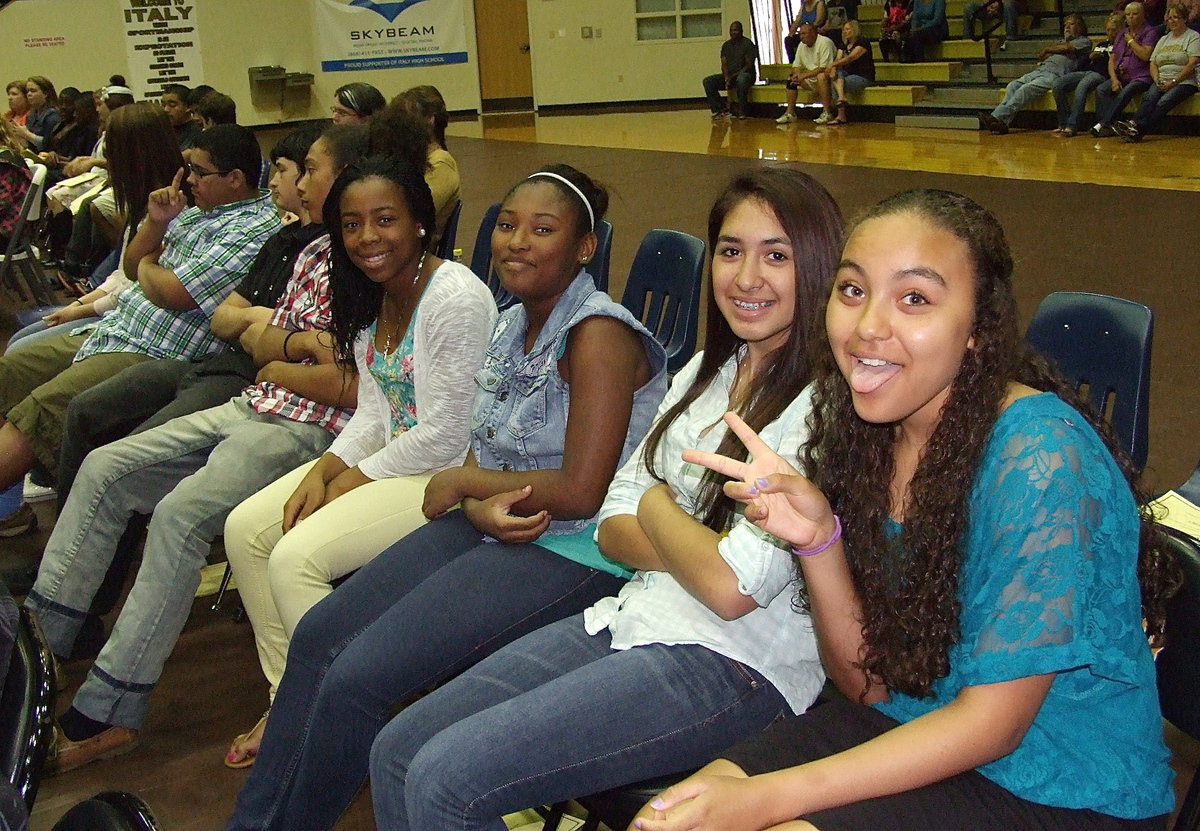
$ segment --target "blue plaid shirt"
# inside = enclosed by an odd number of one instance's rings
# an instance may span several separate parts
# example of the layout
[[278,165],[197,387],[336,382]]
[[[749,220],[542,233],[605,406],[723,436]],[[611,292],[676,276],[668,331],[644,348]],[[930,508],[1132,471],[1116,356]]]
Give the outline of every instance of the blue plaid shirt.
[[255,198],[220,206],[206,213],[195,207],[186,209],[168,225],[159,264],[173,271],[199,308],[187,311],[160,308],[149,300],[137,283],[121,294],[115,311],[101,319],[74,358],[78,361],[98,353],[137,352],[156,358],[196,359],[220,350],[225,346],[211,331],[211,316],[219,304],[240,284],[264,241],[280,228],[279,214],[266,193]]

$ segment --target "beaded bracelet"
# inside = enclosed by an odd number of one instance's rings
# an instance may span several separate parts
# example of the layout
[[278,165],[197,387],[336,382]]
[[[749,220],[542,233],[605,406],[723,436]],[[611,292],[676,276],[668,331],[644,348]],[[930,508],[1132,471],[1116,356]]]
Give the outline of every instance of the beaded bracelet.
[[835,513],[835,530],[829,539],[824,543],[817,547],[809,549],[800,549],[793,546],[792,551],[793,555],[800,557],[807,557],[814,556],[823,552],[830,548],[840,540],[842,536],[842,525],[839,517]]

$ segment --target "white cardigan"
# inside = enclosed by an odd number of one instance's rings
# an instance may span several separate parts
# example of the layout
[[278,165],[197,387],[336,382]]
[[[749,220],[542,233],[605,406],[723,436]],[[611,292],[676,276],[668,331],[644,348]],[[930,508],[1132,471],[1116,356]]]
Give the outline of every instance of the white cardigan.
[[413,348],[417,422],[411,430],[390,438],[390,408],[385,395],[366,366],[366,348],[371,330],[364,330],[355,343],[355,360],[359,374],[358,405],[350,421],[328,450],[350,466],[358,466],[362,473],[373,480],[439,471],[462,463],[468,446],[476,376],[498,315],[494,301],[486,285],[463,264],[446,261],[436,270],[419,303],[416,314]]

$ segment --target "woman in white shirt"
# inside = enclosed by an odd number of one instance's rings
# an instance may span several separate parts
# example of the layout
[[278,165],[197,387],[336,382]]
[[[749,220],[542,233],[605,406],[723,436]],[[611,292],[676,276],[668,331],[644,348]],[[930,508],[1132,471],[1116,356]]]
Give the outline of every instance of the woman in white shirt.
[[1144,95],[1140,107],[1131,121],[1113,122],[1114,130],[1127,142],[1139,142],[1147,132],[1152,131],[1172,109],[1185,101],[1197,92],[1200,61],[1200,34],[1187,26],[1188,7],[1181,3],[1169,6],[1165,19],[1166,32],[1156,43],[1150,59],[1150,72],[1154,82]]
[[[339,361],[358,370],[358,406],[349,424],[320,459],[287,475],[236,508],[226,521],[226,550],[246,611],[253,625],[261,663],[273,693],[282,675],[290,636],[303,614],[332,590],[331,582],[363,566],[390,544],[425,522],[421,507],[426,483],[434,473],[463,463],[467,447],[476,375],[498,314],[489,290],[467,267],[428,253],[435,227],[434,203],[423,177],[423,147],[415,162],[376,155],[351,166],[338,177],[327,200],[332,234],[331,333],[293,333],[283,349],[303,353],[306,338],[332,338]],[[224,763],[233,768],[252,765],[266,721],[266,714],[251,731],[236,738]]]
[[836,264],[843,222],[836,204],[817,182],[794,169],[766,168],[741,175],[724,191],[709,215],[709,242],[713,257],[706,348],[677,375],[648,436],[614,478],[599,517],[597,540],[605,556],[639,570],[618,595],[516,641],[399,713],[376,738],[371,757],[371,787],[379,829],[417,828],[502,829],[506,813],[693,767],[708,760],[736,737],[754,734],[788,711],[803,712],[817,695],[824,681],[808,616],[794,608],[793,572],[788,547],[744,520],[722,490],[722,479],[681,461],[682,450],[696,446],[735,449],[737,441],[721,424],[722,413],[733,408],[764,429],[778,453],[794,456],[807,431],[809,368],[804,347]]

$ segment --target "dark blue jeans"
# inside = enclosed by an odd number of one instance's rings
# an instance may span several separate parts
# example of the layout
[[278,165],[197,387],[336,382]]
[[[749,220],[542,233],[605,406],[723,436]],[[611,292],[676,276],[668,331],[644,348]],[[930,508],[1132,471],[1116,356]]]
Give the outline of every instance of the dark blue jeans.
[[1112,92],[1111,83],[1100,84],[1096,89],[1096,106],[1097,124],[1101,126],[1110,126],[1113,121],[1117,120],[1131,100],[1139,94],[1147,91],[1152,85],[1147,81],[1133,81],[1124,84],[1119,92]]
[[385,551],[307,613],[295,631],[262,744],[250,777],[239,796],[227,829],[296,831],[332,828],[366,778],[371,744],[398,704],[455,675],[506,644],[542,626],[582,611],[598,600],[617,593],[624,581],[565,559],[540,546],[488,543],[458,510],[410,534]]
[[[711,112],[715,114],[728,110],[736,114],[745,115],[748,104],[749,89],[755,84],[755,74],[744,70],[734,75],[734,89],[728,92],[728,108],[721,98],[719,93],[726,88],[724,76],[720,73],[708,76],[703,79],[703,84]],[[737,103],[735,107],[735,98]]]
[[1165,116],[1175,107],[1192,96],[1197,92],[1197,86],[1189,84],[1179,84],[1165,93],[1161,92],[1157,86],[1151,86],[1143,97],[1142,102],[1135,116],[1134,120],[1139,128],[1143,132],[1151,130],[1157,127]]
[[586,795],[633,782],[687,771],[705,764],[723,750],[759,732],[790,711],[784,697],[755,670],[699,645],[648,645],[613,651],[608,631],[587,635],[581,614],[525,636],[400,713],[377,737],[371,756],[371,781],[377,828],[381,830],[504,831],[503,814]]

